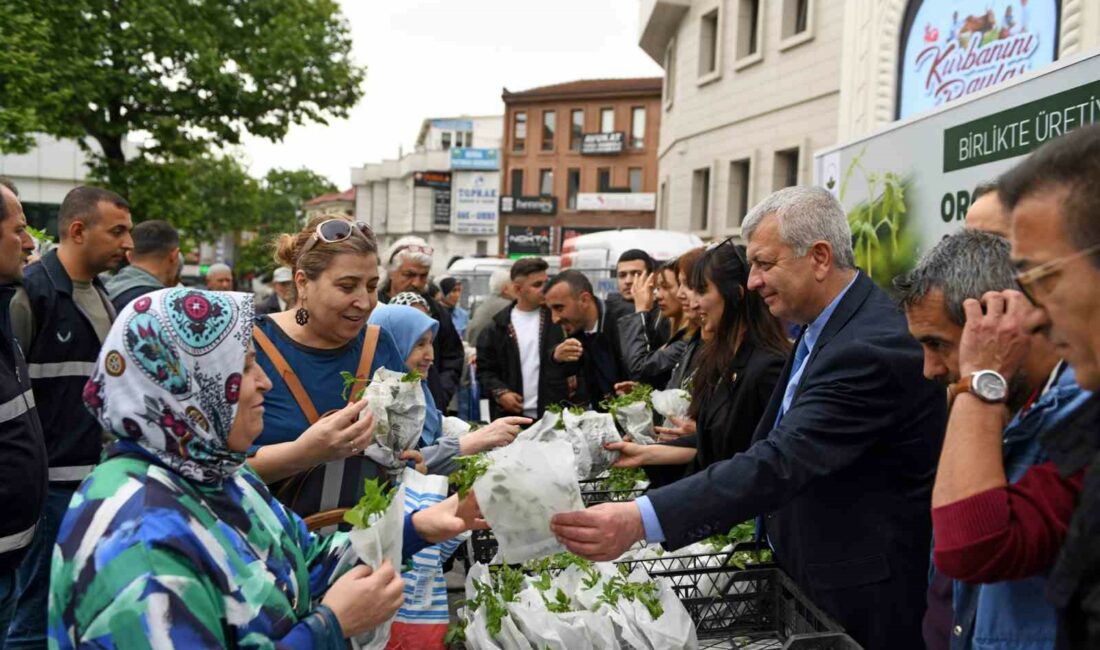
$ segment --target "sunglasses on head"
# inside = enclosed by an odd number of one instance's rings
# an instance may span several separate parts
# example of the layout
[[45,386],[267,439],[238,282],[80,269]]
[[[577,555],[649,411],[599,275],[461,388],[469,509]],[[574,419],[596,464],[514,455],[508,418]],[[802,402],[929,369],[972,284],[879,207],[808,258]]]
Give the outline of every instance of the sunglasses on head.
[[404,251],[407,251],[415,253],[422,253],[430,257],[434,256],[434,248],[428,245],[412,244],[407,244],[399,247],[392,253],[389,261],[391,264],[398,254]]
[[368,240],[373,239],[374,234],[370,226],[362,222],[352,222],[342,219],[330,219],[320,223],[302,249],[299,257],[309,251],[320,242],[329,243],[338,243],[348,239],[357,233]]

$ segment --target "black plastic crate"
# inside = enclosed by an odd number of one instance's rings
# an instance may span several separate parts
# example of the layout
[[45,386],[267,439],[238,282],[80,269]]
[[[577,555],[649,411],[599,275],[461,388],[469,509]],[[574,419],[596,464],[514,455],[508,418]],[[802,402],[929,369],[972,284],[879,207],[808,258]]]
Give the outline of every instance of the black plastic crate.
[[602,503],[630,501],[642,496],[646,490],[642,489],[620,490],[610,490],[604,489],[604,478],[579,480],[582,501],[586,507]]
[[467,544],[467,555],[468,561],[467,566],[477,563],[487,564],[493,559],[497,552],[498,548],[498,543],[491,529],[485,530],[473,530]]
[[[672,581],[674,590],[696,625],[701,649],[744,648],[754,650],[809,650],[862,650],[839,625],[810,601],[784,572],[777,568],[756,568],[743,570],[727,566],[718,568],[684,569],[653,572],[653,577],[666,577]],[[703,593],[716,588],[718,593]]]

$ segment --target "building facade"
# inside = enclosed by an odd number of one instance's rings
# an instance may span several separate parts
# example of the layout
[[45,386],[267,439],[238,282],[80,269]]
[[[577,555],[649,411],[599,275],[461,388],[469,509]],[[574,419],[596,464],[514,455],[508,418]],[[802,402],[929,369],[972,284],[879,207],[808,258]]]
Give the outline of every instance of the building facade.
[[[659,182],[657,228],[687,230],[709,239],[740,235],[741,219],[754,204],[782,186],[813,183],[813,152],[867,134],[894,121],[1049,63],[1100,46],[1100,3],[1081,0],[693,0],[641,0],[639,46],[665,69],[658,153]],[[906,94],[924,95],[911,102]],[[904,84],[916,81],[915,92]]]
[[499,116],[460,117],[424,119],[413,151],[393,159],[351,169],[356,219],[372,226],[383,250],[394,241],[406,235],[422,236],[435,250],[433,272],[441,273],[453,257],[477,255],[494,256],[498,251],[498,213],[500,185],[499,156],[503,118]]
[[653,228],[656,205],[657,171],[657,143],[661,125],[661,78],[579,80],[517,92],[503,91],[505,129],[501,157],[502,184],[500,250],[507,255],[558,253],[563,240],[574,234],[618,228]]
[[355,216],[355,189],[351,188],[342,192],[330,193],[311,198],[303,203],[302,208],[306,222],[319,215],[338,214],[349,216]]

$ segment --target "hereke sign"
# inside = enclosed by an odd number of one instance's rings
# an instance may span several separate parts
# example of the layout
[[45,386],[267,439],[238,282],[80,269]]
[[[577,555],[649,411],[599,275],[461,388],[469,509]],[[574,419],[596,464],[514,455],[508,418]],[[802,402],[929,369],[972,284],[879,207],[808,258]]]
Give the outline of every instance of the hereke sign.
[[506,196],[501,198],[501,213],[555,215],[557,211],[557,198],[552,196]]
[[997,84],[1053,62],[1057,57],[1058,0],[1011,0],[992,3],[988,0],[912,0],[917,6],[903,43],[903,56],[899,68],[897,115],[899,119],[933,108]]

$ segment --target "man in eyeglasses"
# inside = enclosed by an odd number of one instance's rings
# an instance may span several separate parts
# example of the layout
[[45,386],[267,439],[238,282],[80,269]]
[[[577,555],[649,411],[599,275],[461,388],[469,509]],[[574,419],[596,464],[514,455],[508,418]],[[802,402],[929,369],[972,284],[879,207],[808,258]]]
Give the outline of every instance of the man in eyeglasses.
[[[971,229],[967,228],[944,239],[931,249],[912,272],[895,281],[911,333],[923,348],[925,377],[954,388],[960,385],[959,344],[965,322],[964,301],[1017,286],[1008,240],[996,234]],[[927,650],[970,648],[985,638],[1053,644],[1056,626],[1055,609],[1043,598],[1044,576],[1015,579],[1000,575],[958,580],[933,570],[930,580],[923,630]],[[1076,384],[1074,373],[1044,333],[1032,334],[1029,351],[1015,370],[1004,376],[1006,383],[1003,399],[1009,414],[1001,435],[1005,479],[1016,483],[1030,468],[1046,460],[1040,448],[1040,436],[1083,404],[1090,395]],[[951,556],[950,538],[934,540],[937,550],[947,547],[944,556]],[[981,572],[982,566],[973,566],[966,571]],[[1061,508],[1072,508],[1072,500]],[[966,578],[980,577],[971,572]]]
[[379,302],[388,303],[391,297],[408,290],[423,295],[430,308],[430,316],[439,322],[439,330],[433,342],[435,355],[433,366],[435,372],[429,373],[428,382],[429,388],[438,407],[444,411],[458,390],[465,360],[465,354],[461,339],[448,312],[438,302],[427,295],[427,287],[433,261],[434,249],[419,237],[409,236],[398,239],[390,246],[383,259],[386,263],[387,278],[379,290]]
[[1008,484],[1001,452],[1001,432],[1009,415],[1002,398],[1004,375],[1028,356],[1033,331],[1047,329],[1057,351],[1074,367],[1079,385],[1088,391],[1100,388],[1100,185],[1100,125],[1078,128],[1045,145],[999,179],[999,193],[1012,218],[1012,253],[1020,291],[993,292],[965,302],[966,323],[961,335],[959,355],[960,375],[971,380],[969,389],[957,397],[951,414],[933,494],[933,522],[937,546],[936,567],[950,577],[998,579],[1047,574],[1046,595],[1059,611],[1058,648],[1100,648],[1100,436],[1100,398],[1094,396],[1040,439],[1049,462],[1031,468],[1018,482]]

